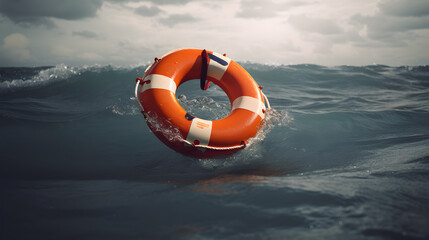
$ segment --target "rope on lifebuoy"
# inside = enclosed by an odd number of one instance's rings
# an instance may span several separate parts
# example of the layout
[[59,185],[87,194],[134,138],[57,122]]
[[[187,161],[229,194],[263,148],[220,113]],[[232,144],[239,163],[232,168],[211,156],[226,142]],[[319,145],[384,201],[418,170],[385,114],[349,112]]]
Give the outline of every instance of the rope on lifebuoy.
[[135,98],[141,108],[141,111],[144,111],[144,109],[142,104],[139,99],[139,86],[141,85],[143,84],[141,84],[143,80],[141,78],[137,78],[136,81],[135,94]]
[[197,148],[201,148],[215,150],[231,150],[245,148],[246,146],[246,144],[243,140],[243,143],[241,145],[228,147],[218,147],[203,145],[196,145],[184,139],[181,139],[181,141],[191,146],[193,146]]
[[261,89],[261,93],[265,101],[266,106],[267,110],[270,110],[271,108],[269,101],[267,97],[262,91]]

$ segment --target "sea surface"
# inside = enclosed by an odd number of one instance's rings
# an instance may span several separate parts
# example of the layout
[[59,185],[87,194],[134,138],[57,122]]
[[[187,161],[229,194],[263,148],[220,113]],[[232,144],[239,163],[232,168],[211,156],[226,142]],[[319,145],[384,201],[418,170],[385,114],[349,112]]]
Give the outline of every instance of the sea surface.
[[[135,79],[142,76],[146,67],[91,66],[73,67],[64,65],[28,68],[0,68],[0,239],[122,239],[429,239],[429,66],[411,66],[393,67],[381,65],[328,67],[316,65],[269,65],[241,63],[262,87],[272,106],[263,129],[245,150],[225,158],[215,159],[195,159],[179,155],[159,141],[147,126],[134,96]],[[177,97],[183,107],[196,116],[207,119],[221,119],[230,113],[230,103],[223,91],[215,85],[206,91],[199,90],[199,81],[191,81],[178,88]]]

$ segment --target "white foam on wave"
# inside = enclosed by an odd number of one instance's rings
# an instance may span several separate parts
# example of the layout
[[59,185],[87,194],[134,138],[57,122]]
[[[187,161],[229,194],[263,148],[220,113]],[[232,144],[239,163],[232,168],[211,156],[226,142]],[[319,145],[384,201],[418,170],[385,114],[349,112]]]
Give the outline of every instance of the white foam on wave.
[[264,157],[263,147],[262,145],[264,141],[271,131],[276,128],[283,127],[290,128],[293,124],[293,117],[289,115],[287,111],[283,110],[277,111],[276,109],[272,109],[267,112],[262,128],[258,132],[256,136],[248,140],[248,143],[246,148],[242,150],[223,159],[213,158],[215,159],[199,159],[198,163],[202,168],[209,169],[227,169],[254,163],[254,162],[258,161]]
[[0,91],[4,92],[23,88],[45,86],[51,83],[61,81],[69,78],[76,75],[80,75],[85,72],[93,72],[98,73],[102,72],[106,70],[114,70],[112,71],[124,70],[128,71],[134,69],[138,67],[142,67],[142,65],[123,66],[107,65],[87,65],[76,67],[68,66],[64,64],[59,64],[54,67],[42,70],[36,75],[28,79],[23,78],[4,81],[0,81]]
[[[271,131],[276,128],[292,128],[294,118],[285,110],[270,109],[267,113],[262,126],[255,137],[249,139],[247,146],[245,149],[224,158],[202,159],[198,159],[198,165],[206,169],[224,168],[228,168],[240,165],[249,164],[256,160],[263,158],[263,148],[262,144]],[[179,103],[187,109],[199,117],[204,112],[209,113],[216,118],[220,119],[227,116],[230,112],[229,103],[218,102],[211,98],[205,96],[192,99],[188,99],[183,93],[178,98]],[[162,123],[156,115],[149,114],[146,119],[149,123],[157,132],[161,132],[170,141],[183,141],[179,129],[166,123]]]
[[152,126],[152,127],[155,132],[159,132],[164,135],[169,142],[183,142],[184,140],[181,135],[179,129],[167,121],[159,119],[162,118],[153,113],[148,113],[146,119],[147,123]]
[[0,82],[0,90],[10,90],[22,88],[38,86],[42,86],[48,84],[52,82],[59,81],[70,77],[77,74],[80,74],[82,68],[71,67],[61,64],[52,68],[41,70],[38,74],[34,76],[30,79],[15,79],[10,81],[6,81]]
[[136,104],[136,100],[135,97],[131,97],[124,101],[120,97],[118,100],[115,104],[107,106],[106,109],[111,110],[111,112],[117,115],[124,116],[131,116],[140,115],[141,111],[140,107]]
[[106,108],[112,111],[112,113],[122,116],[127,115],[133,116],[135,115],[139,115],[140,113],[140,108],[139,110],[138,106],[130,105],[123,105],[115,104],[107,107]]
[[291,127],[291,125],[293,121],[293,117],[289,115],[287,111],[283,110],[278,111],[275,109],[269,109],[271,110],[267,111],[266,117],[264,120],[263,127],[258,131],[257,135],[253,138],[249,139],[248,144],[249,146],[253,144],[256,144],[264,140],[269,133],[276,127]]

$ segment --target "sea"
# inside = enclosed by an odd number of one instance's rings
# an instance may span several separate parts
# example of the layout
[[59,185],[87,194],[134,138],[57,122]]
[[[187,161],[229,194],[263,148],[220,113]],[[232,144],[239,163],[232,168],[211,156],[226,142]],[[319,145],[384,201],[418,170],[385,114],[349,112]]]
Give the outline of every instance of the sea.
[[[272,108],[267,114],[264,125],[244,150],[230,156],[210,159],[197,159],[184,156],[165,146],[149,129],[134,96],[135,79],[143,75],[147,65],[125,67],[111,65],[75,66],[17,67],[0,68],[0,239],[104,239],[396,239],[429,239],[429,66],[397,66],[373,65],[365,66],[271,65],[243,62],[243,66],[263,88]],[[199,90],[199,81],[189,81],[179,87],[176,96],[182,107],[193,115],[210,120],[223,118],[230,113],[230,103],[224,92],[214,84],[206,91]]]

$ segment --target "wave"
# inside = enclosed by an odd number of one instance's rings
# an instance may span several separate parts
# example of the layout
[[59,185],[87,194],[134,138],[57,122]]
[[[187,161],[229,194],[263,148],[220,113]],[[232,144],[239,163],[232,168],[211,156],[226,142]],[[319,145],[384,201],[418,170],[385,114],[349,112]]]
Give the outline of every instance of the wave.
[[[381,80],[388,79],[395,81],[384,81],[385,84],[395,84],[399,80],[407,81],[408,85],[420,84],[429,85],[428,75],[429,73],[429,66],[409,66],[393,67],[382,65],[374,65],[358,67],[356,66],[341,66],[329,67],[311,64],[289,65],[269,65],[245,62],[241,65],[258,78],[265,78],[273,80],[273,77],[280,77],[276,80],[303,80],[307,83],[314,81],[320,83],[329,85],[338,82],[337,80],[345,80],[345,78],[350,81],[358,80],[361,85],[366,78],[375,83],[377,79]],[[0,93],[24,88],[45,86],[59,81],[63,81],[89,72],[100,74],[104,73],[123,72],[133,72],[138,73],[133,76],[141,76],[148,65],[134,66],[125,67],[121,66],[107,65],[104,66],[98,65],[74,67],[60,64],[52,67],[16,68],[0,68]],[[399,86],[403,83],[399,81]]]
[[[50,68],[40,70],[39,72],[30,78],[26,79],[27,76],[16,76],[21,78],[9,80],[3,80],[3,75],[0,84],[0,91],[15,90],[20,88],[35,87],[46,85],[50,83],[63,80],[69,78],[74,75],[77,75],[84,69],[75,67],[69,67],[65,65],[61,64],[54,67],[48,67]],[[26,69],[18,69],[15,71],[22,72],[27,72]]]
[[[128,226],[135,227],[135,222],[152,223],[148,236],[167,237],[158,233],[172,230],[176,232],[193,231],[191,238],[230,236],[246,237],[271,236],[282,238],[301,236],[328,236],[359,239],[364,237],[427,239],[427,204],[428,200],[429,126],[429,66],[402,67],[376,66],[345,66],[329,67],[314,65],[268,65],[244,63],[244,67],[264,89],[273,109],[267,113],[264,125],[246,149],[222,159],[194,159],[180,155],[161,143],[148,128],[134,97],[135,78],[143,75],[146,66],[121,67],[107,66],[72,67],[61,65],[53,67],[25,68],[0,68],[0,169],[5,202],[5,216],[12,220],[10,234],[22,225],[19,219],[27,219],[32,232],[49,232],[53,225],[93,221],[95,217],[102,222],[130,220]],[[200,90],[198,82],[189,81],[178,89],[177,98],[182,107],[196,116],[211,119],[221,118],[230,113],[230,103],[223,91],[214,85],[204,92]],[[159,124],[158,129],[175,138],[179,132]],[[176,222],[191,226],[174,229]],[[124,228],[128,236],[140,233]],[[198,215],[187,213],[196,207]],[[96,233],[105,233],[106,228],[99,228]],[[200,233],[193,230],[200,227],[205,228]],[[46,223],[30,224],[44,219]],[[161,216],[154,222],[154,215]],[[113,201],[97,201],[109,198]]]

